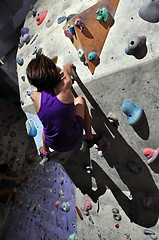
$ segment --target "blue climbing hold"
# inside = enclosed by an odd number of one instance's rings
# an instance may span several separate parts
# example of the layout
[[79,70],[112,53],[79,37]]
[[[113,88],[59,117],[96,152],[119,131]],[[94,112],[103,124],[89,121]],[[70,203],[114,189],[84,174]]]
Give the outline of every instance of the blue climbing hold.
[[125,100],[123,104],[122,103],[122,108],[123,112],[127,115],[127,121],[129,125],[135,125],[139,122],[141,118],[143,113],[143,109],[135,105],[135,104],[128,100]]
[[73,36],[74,34],[75,36],[75,30],[73,25],[70,26],[70,30]]
[[37,128],[36,128],[34,123],[33,120],[29,119],[28,119],[25,124],[27,130],[27,134],[33,137],[35,137],[37,134]]
[[21,67],[23,65],[24,61],[25,60],[21,57],[17,57],[16,60],[16,61]]
[[95,52],[91,52],[88,56],[89,61],[95,61],[97,58],[97,54]]

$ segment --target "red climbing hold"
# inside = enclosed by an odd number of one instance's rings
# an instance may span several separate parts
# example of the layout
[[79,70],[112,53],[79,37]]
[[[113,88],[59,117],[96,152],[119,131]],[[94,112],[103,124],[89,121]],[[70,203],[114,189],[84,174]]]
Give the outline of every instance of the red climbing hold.
[[46,11],[38,13],[37,17],[36,18],[36,22],[38,26],[43,22],[48,12],[48,10],[46,10]]
[[115,224],[115,227],[118,228],[119,228],[119,224]]

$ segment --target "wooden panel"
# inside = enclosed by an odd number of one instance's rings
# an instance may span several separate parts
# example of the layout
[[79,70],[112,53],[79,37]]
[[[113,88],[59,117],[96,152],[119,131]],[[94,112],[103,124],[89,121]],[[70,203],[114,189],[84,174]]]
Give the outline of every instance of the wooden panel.
[[[115,23],[113,18],[115,14],[119,1],[120,0],[103,0],[84,11],[68,21],[67,23],[64,27],[63,26],[64,31],[67,26],[67,24],[71,25],[74,25],[75,33],[76,33],[73,37],[73,43],[78,52],[79,48],[80,49],[84,52],[86,60],[88,63],[88,67],[91,73],[94,74],[95,68],[100,62],[100,54],[111,26]],[[97,20],[97,16],[96,11],[100,8],[104,8],[102,7],[106,8],[109,13],[107,22],[101,22],[101,23]],[[81,19],[85,26],[85,31],[83,32],[74,24],[76,20],[77,19]],[[99,58],[92,62],[88,60],[88,56],[90,52],[95,52],[98,56]]]

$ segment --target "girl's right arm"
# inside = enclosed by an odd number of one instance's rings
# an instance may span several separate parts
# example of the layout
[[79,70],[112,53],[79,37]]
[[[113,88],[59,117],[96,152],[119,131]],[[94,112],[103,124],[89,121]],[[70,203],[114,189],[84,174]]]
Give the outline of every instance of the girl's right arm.
[[62,79],[64,84],[63,89],[64,90],[70,90],[72,86],[71,71],[71,70],[74,66],[73,64],[69,62],[70,63],[66,63],[68,64],[64,65],[62,72],[61,70],[61,74],[63,74],[63,75]]

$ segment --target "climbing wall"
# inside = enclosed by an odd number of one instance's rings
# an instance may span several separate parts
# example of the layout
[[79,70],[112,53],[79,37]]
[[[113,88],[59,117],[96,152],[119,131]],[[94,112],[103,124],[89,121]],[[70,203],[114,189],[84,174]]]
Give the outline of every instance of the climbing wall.
[[[76,226],[76,217],[74,193],[74,189],[73,184],[67,174],[63,170],[60,165],[55,163],[49,162],[44,167],[40,166],[36,169],[31,181],[23,185],[23,190],[25,195],[20,201],[16,203],[17,211],[12,218],[10,222],[9,226],[3,234],[3,239],[9,240],[14,239],[21,240],[19,239],[28,240],[38,239],[53,240],[63,240],[68,239],[70,235],[77,231]],[[62,204],[67,202],[70,207],[67,211],[63,210]]]

